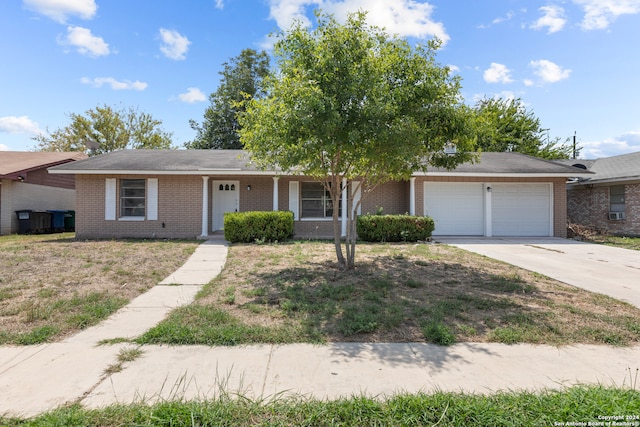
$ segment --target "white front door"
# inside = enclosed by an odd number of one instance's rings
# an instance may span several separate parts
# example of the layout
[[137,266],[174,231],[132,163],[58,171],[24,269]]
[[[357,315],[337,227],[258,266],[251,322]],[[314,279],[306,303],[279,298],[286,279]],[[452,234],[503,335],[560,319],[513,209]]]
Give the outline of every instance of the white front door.
[[212,181],[212,230],[215,231],[223,229],[224,225],[224,213],[229,212],[237,212],[239,209],[239,181]]

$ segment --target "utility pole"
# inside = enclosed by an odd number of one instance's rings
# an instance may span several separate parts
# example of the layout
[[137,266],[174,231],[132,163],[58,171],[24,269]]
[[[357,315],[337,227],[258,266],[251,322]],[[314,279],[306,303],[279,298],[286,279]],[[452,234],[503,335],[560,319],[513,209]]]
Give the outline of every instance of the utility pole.
[[577,131],[574,131],[573,142],[573,159],[576,159],[577,155],[577,151],[576,138]]

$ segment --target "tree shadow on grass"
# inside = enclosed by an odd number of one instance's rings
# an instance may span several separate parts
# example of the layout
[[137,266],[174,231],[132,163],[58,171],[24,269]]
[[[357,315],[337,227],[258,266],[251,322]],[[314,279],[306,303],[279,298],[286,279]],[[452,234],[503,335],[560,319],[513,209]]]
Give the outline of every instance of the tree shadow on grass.
[[[395,365],[405,363],[420,363],[437,368],[460,358],[452,347],[434,345],[422,348],[418,355],[407,343],[426,343],[452,344],[456,342],[487,341],[487,336],[497,329],[518,321],[525,326],[542,330],[553,330],[554,326],[543,315],[546,296],[530,284],[518,277],[501,275],[449,261],[416,259],[407,257],[379,255],[370,257],[351,271],[338,271],[332,263],[311,261],[299,266],[252,274],[247,293],[250,297],[239,306],[263,306],[281,312],[283,316],[303,324],[308,334],[324,336],[331,343],[336,355],[348,357],[373,357]],[[432,324],[454,337],[446,342],[440,342],[441,337],[428,335]],[[486,347],[469,347],[474,351],[490,353]],[[518,336],[511,338],[516,342],[527,341],[527,337]]]

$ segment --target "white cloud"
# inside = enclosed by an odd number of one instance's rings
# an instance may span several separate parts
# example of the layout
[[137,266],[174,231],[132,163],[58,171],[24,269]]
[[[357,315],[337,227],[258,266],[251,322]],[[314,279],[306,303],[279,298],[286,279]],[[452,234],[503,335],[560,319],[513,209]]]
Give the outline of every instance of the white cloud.
[[529,65],[534,69],[534,74],[541,78],[543,83],[554,83],[564,79],[568,78],[572,70],[568,69],[565,69],[558,65],[550,61],[546,60],[540,60],[536,61],[531,61]]
[[191,43],[188,38],[180,34],[174,30],[169,30],[162,28],[160,30],[160,36],[163,43],[160,48],[161,51],[167,58],[175,60],[183,60],[186,58],[186,54]]
[[478,28],[483,29],[487,29],[494,25],[497,25],[503,22],[506,22],[511,20],[515,15],[514,11],[510,11],[505,15],[507,16],[495,18],[489,25],[485,24],[482,24],[478,26]]
[[60,23],[66,23],[69,16],[75,16],[84,19],[91,19],[96,15],[97,7],[95,0],[23,0],[24,7],[46,16]]
[[484,71],[483,78],[488,83],[503,83],[505,84],[513,82],[513,80],[510,75],[510,71],[505,65],[497,63],[491,63],[491,65],[488,69]]
[[189,87],[186,93],[180,94],[178,96],[179,100],[186,103],[193,103],[206,101],[207,97],[199,88]]
[[533,80],[530,79],[526,79],[522,82],[526,85],[525,86],[529,87],[534,85],[535,84]]
[[10,151],[10,148],[7,146],[3,144],[0,144],[0,151]]
[[114,90],[132,90],[141,91],[147,88],[148,84],[137,80],[133,82],[128,80],[119,81],[111,77],[100,77],[92,79],[84,77],[80,80],[84,84],[92,85],[93,87],[100,88],[104,85],[108,85]]
[[448,65],[447,66],[452,73],[455,73],[460,71],[460,67],[459,67],[455,65],[450,65],[452,64]]
[[67,29],[67,34],[65,38],[59,38],[58,43],[62,45],[67,45],[75,47],[77,51],[81,54],[93,57],[110,55],[109,45],[100,37],[94,36],[88,28],[69,26]]
[[582,7],[585,13],[581,26],[584,30],[590,30],[605,29],[621,15],[630,14],[636,14],[640,13],[640,0],[573,0],[574,3]]
[[42,132],[39,127],[38,123],[34,122],[27,116],[6,116],[4,117],[0,117],[0,132],[15,134],[28,134],[35,135]]
[[223,9],[224,5],[224,1],[222,0],[215,0],[215,7],[219,9]]
[[437,22],[432,19],[434,8],[431,4],[412,0],[398,0],[394,1],[378,0],[269,0],[270,12],[270,18],[275,20],[278,26],[284,30],[288,30],[295,20],[301,21],[304,25],[309,26],[310,22],[305,14],[307,7],[320,8],[327,13],[335,15],[338,20],[344,21],[348,14],[362,10],[368,12],[367,19],[369,24],[385,28],[388,33],[405,37],[428,38],[434,36],[439,38],[443,43],[447,42],[450,38],[441,22]]
[[601,141],[579,142],[578,147],[581,148],[580,154],[580,158],[587,159],[593,159],[613,156],[640,151],[640,131],[631,131],[618,136],[607,138]]
[[530,28],[538,30],[548,28],[547,34],[551,34],[557,32],[563,29],[567,21],[564,16],[564,10],[562,7],[550,5],[539,8],[539,9],[543,14]]

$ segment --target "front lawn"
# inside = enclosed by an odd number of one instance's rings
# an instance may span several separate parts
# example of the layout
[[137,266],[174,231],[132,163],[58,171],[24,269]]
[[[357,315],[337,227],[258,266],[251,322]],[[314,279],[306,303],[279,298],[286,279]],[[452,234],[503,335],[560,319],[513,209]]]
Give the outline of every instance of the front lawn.
[[95,324],[104,319],[135,297],[156,284],[184,263],[200,242],[194,241],[130,240],[97,240],[85,241],[75,240],[73,232],[60,234],[0,236],[0,344],[34,344],[53,341]]
[[273,245],[234,245],[230,247],[227,263],[221,275],[204,288],[193,304],[176,310],[163,322],[139,339],[140,343],[231,345],[251,343],[335,342],[431,342],[446,345],[456,342],[472,342],[531,343],[565,345],[578,343],[624,345],[637,344],[640,340],[640,309],[605,296],[588,292],[515,267],[449,246],[436,244],[358,244],[355,270],[344,272],[335,269],[335,255],[332,242],[292,242]]

